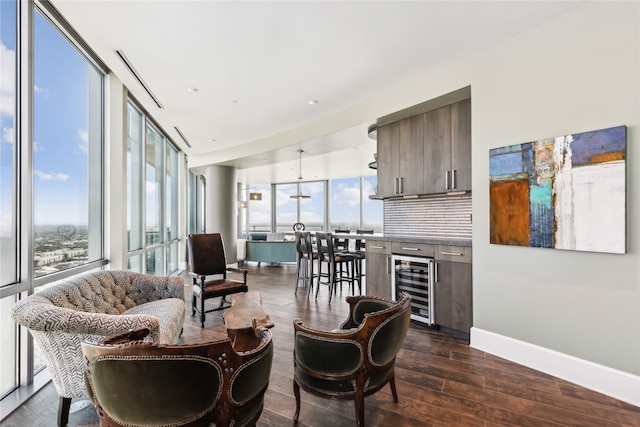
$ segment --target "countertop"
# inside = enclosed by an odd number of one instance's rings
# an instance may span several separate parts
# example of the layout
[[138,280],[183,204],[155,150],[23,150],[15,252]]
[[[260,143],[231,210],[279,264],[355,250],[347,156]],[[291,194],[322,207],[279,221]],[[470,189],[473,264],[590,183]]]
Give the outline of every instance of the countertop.
[[424,238],[412,236],[394,236],[372,235],[361,235],[347,234],[349,239],[360,237],[369,241],[383,241],[409,243],[438,245],[446,245],[468,247],[472,247],[472,241],[468,240],[451,239]]

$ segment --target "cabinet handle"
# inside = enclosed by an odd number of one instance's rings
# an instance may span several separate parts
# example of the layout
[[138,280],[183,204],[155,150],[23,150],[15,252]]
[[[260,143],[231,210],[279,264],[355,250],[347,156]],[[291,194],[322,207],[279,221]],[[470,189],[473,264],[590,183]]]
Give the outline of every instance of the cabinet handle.
[[449,188],[449,182],[450,172],[448,169],[445,173],[445,189],[448,190]]
[[435,282],[433,283],[437,283],[439,282],[438,277],[438,262],[434,263],[434,278]]
[[410,251],[420,251],[420,249],[419,248],[407,247],[403,247],[400,249]]
[[445,255],[458,256],[462,256],[465,254],[461,253],[447,252],[440,252],[441,255]]
[[386,247],[382,246],[379,246],[369,245],[370,248],[375,249],[383,249]]
[[452,170],[451,174],[452,178],[452,184],[451,188],[454,189],[456,188],[456,170]]
[[389,275],[390,273],[391,268],[390,266],[391,258],[392,257],[388,256],[386,258],[386,264],[385,262],[386,268],[386,274]]
[[397,177],[395,178],[394,189],[394,194],[399,194],[399,178]]
[[399,194],[403,194],[404,192],[404,188],[403,190],[404,184],[404,179],[403,177],[399,177]]

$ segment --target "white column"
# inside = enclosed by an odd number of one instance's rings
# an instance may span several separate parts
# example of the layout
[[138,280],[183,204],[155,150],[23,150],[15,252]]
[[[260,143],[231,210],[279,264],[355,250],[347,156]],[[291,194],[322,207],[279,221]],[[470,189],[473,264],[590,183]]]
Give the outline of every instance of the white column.
[[237,200],[236,169],[232,167],[222,166],[208,166],[205,171],[206,185],[206,233],[221,233],[224,242],[227,264],[235,263],[237,259]]

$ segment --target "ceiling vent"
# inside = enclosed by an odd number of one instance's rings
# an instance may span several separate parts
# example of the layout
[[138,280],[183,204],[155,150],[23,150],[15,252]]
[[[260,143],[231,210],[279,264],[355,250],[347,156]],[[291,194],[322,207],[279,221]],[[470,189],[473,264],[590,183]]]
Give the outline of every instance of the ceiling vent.
[[131,63],[125,55],[122,50],[115,50],[116,53],[131,73],[136,79],[154,102],[158,108],[162,109],[164,108],[157,98],[150,89],[135,69]]

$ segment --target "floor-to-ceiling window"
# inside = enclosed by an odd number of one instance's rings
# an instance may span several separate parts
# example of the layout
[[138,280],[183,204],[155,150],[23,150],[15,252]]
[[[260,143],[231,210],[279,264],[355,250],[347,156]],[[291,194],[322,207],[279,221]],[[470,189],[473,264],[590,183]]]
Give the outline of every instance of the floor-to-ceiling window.
[[34,54],[33,61],[34,79],[33,102],[33,194],[34,276],[38,277],[101,259],[103,254],[102,233],[103,229],[102,188],[103,171],[102,162],[103,143],[102,139],[103,79],[102,73],[41,13],[37,10],[34,16]]
[[[18,281],[18,271],[17,256],[18,250],[17,227],[17,172],[16,129],[17,87],[16,77],[17,65],[17,3],[13,1],[0,1],[0,152],[0,288],[13,284]],[[3,372],[0,376],[0,397],[17,387],[17,331],[8,313],[16,298],[15,293],[0,299],[0,364]]]
[[362,188],[361,193],[362,201],[361,208],[362,222],[361,229],[366,230],[374,230],[375,233],[383,233],[383,201],[378,199],[370,199],[370,196],[376,194],[377,180],[377,176],[367,176],[362,178]]
[[128,240],[127,268],[131,270],[156,275],[170,274],[178,270],[178,246],[179,242],[178,223],[179,191],[178,193],[179,154],[177,149],[150,119],[134,102],[130,101],[127,108],[127,231]]
[[330,229],[334,230],[338,229],[355,231],[360,228],[361,218],[360,212],[361,200],[361,180],[359,176],[354,178],[336,179],[330,181]]
[[[326,189],[326,181],[313,181],[290,184],[275,184],[275,231],[280,232],[293,232],[293,225],[299,222],[305,224],[306,230],[311,231],[322,231],[325,227],[325,211],[326,203],[325,199]],[[300,195],[311,196],[307,198],[293,198],[290,196]]]
[[22,328],[18,328],[10,317],[10,309],[16,300],[41,289],[60,278],[104,265],[104,166],[104,66],[46,3],[2,0],[0,4],[0,364],[0,397],[2,408],[17,387],[31,383],[44,364],[37,347],[31,344],[31,336]]
[[[258,185],[254,185],[246,189],[247,214],[246,221],[248,225],[247,230],[243,230],[243,235],[247,232],[259,231],[266,232],[271,231],[272,211],[271,194],[272,196],[272,186],[268,184],[262,184]],[[261,195],[260,200],[255,199],[251,199],[250,194],[256,194],[256,193]]]
[[[273,204],[275,208],[275,225],[273,229],[278,232],[293,232],[292,226],[297,222],[303,223],[308,231],[319,231],[327,229],[348,229],[354,232],[358,230],[373,230],[377,233],[383,233],[383,201],[370,199],[370,195],[375,194],[377,176],[369,176],[323,181],[316,181],[296,183],[274,184]],[[272,205],[249,201],[249,230],[268,231],[272,228],[266,228],[267,209]],[[291,196],[300,194],[311,197],[307,198],[292,198]],[[329,191],[328,201],[325,196],[328,185]]]

